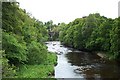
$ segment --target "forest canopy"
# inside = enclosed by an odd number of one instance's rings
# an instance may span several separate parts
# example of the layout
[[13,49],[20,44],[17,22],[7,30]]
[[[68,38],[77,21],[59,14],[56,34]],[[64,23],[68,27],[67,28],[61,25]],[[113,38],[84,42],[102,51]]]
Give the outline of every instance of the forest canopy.
[[89,16],[86,16],[82,18],[78,18],[68,24],[65,25],[61,27],[59,35],[59,40],[64,44],[68,46],[76,48],[81,50],[98,51],[102,51],[109,55],[109,58],[112,59],[119,59],[120,61],[120,17],[118,18],[113,19],[105,17],[106,16],[100,16],[99,12],[94,14],[89,14]]

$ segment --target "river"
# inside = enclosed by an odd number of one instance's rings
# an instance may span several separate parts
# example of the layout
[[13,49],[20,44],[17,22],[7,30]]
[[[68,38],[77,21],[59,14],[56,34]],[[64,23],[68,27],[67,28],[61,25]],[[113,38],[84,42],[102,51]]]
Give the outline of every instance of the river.
[[119,78],[120,74],[120,66],[117,62],[113,61],[111,61],[103,59],[97,55],[93,53],[86,52],[80,51],[67,47],[63,46],[59,41],[49,41],[51,42],[46,42],[47,48],[48,46],[48,51],[55,52],[56,52],[58,58],[57,61],[58,64],[56,65],[54,69],[55,69],[55,78],[80,78],[85,79],[92,78],[93,80],[100,79],[100,80],[104,78],[115,78],[115,79]]

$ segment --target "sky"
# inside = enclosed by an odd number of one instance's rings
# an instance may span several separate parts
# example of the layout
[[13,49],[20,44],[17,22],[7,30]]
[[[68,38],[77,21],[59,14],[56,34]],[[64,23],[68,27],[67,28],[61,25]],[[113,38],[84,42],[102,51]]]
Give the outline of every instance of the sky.
[[82,18],[83,16],[87,16],[91,13],[100,13],[101,16],[104,16],[109,18],[113,18],[113,19],[118,17],[118,4],[119,0],[16,0],[20,3],[20,7],[30,13],[37,19],[38,19],[43,22],[47,22],[48,21],[53,20],[54,24],[60,23],[63,22],[68,23],[76,19],[77,18]]

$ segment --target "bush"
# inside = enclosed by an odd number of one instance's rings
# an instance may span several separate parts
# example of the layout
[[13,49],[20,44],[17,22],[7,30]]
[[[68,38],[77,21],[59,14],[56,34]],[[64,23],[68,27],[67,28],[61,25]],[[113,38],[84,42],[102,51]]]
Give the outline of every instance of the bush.
[[2,62],[2,77],[5,78],[10,77],[8,78],[13,78],[15,76],[16,72],[16,70],[12,69],[16,66],[10,66],[8,63],[9,60],[7,59],[5,54],[4,51],[3,52],[1,49],[0,54],[2,54],[2,59],[0,59],[0,62]]
[[40,64],[44,62],[47,56],[45,55],[47,55],[47,51],[45,46],[37,42],[33,41],[28,45],[28,64]]
[[22,63],[27,60],[26,51],[27,49],[25,43],[19,43],[15,36],[14,35],[9,33],[3,32],[2,42],[3,46],[2,46],[5,51],[6,56],[8,59],[10,64],[15,64],[16,65]]

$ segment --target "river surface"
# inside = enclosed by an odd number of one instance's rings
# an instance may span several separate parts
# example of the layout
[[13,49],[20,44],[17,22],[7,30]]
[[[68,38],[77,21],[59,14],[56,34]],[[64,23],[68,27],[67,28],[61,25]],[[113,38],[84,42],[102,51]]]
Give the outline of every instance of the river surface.
[[117,62],[113,61],[109,61],[101,58],[97,55],[93,53],[86,52],[80,51],[67,47],[63,46],[59,41],[49,41],[51,42],[46,42],[47,47],[48,45],[48,50],[52,52],[56,52],[58,58],[57,61],[58,64],[56,65],[54,69],[55,69],[55,78],[81,78],[85,79],[92,78],[92,80],[100,80],[104,78],[115,78],[115,80],[120,77],[120,66]]

